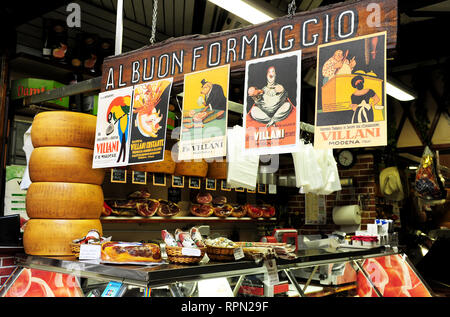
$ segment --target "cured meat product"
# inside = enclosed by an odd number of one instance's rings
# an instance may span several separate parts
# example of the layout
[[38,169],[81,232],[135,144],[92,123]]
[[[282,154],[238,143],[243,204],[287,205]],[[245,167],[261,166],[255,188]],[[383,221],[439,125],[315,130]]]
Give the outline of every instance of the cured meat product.
[[227,203],[227,198],[224,196],[219,196],[215,197],[212,201],[213,205],[218,206],[220,206]]
[[159,206],[157,209],[156,214],[157,212],[158,216],[165,217],[170,217],[175,215],[179,213],[180,211],[180,209],[178,205],[172,202],[160,199],[159,202],[160,205]]
[[215,216],[220,217],[227,217],[232,214],[233,208],[231,205],[227,204],[225,204],[225,205],[217,207],[214,208],[214,212]]
[[211,203],[212,199],[213,199],[211,195],[212,194],[206,193],[198,193],[196,197],[197,202],[200,204],[206,204]]
[[203,121],[203,123],[207,123],[215,119],[219,119],[220,118],[224,115],[224,111],[221,111],[217,112],[217,113],[210,116]]
[[209,115],[208,112],[199,112],[193,116],[193,121],[196,122],[201,122]]
[[246,204],[245,207],[247,211],[247,214],[252,218],[259,218],[263,216],[263,210],[257,206],[252,205],[250,204]]
[[245,216],[247,213],[246,207],[245,209],[244,206],[240,205],[236,205],[234,206],[233,207],[233,212],[232,210],[231,216],[240,218],[241,217]]
[[191,207],[191,213],[195,215],[195,216],[204,217],[208,217],[212,215],[214,211],[214,208],[211,206],[207,204],[193,204]]
[[112,212],[112,208],[105,202],[104,201],[103,209],[101,215],[104,216],[110,216]]
[[149,243],[138,243],[116,242],[107,242],[102,244],[101,257],[102,261],[122,263],[131,262],[129,263],[138,262],[159,262],[162,260],[159,246],[157,244]]
[[199,247],[205,247],[205,245],[203,241],[203,239],[197,227],[192,227],[189,232],[193,241],[194,241],[198,248]]
[[194,242],[189,233],[185,232],[184,232],[180,229],[176,229],[175,234],[175,238],[177,242],[181,242],[182,246],[185,247],[191,248],[195,248],[196,246],[195,242]]
[[146,199],[150,198],[151,194],[146,190],[139,190],[129,194],[128,197],[130,199]]
[[152,199],[148,199],[148,200],[136,203],[136,207],[137,213],[141,216],[145,217],[149,217],[153,216],[156,212],[159,206],[160,205],[158,200]]
[[266,218],[274,217],[275,215],[275,208],[273,206],[267,205],[265,205],[261,207],[263,213],[263,217]]
[[162,230],[161,233],[163,239],[166,244],[167,245],[173,247],[179,246],[173,235],[166,230]]

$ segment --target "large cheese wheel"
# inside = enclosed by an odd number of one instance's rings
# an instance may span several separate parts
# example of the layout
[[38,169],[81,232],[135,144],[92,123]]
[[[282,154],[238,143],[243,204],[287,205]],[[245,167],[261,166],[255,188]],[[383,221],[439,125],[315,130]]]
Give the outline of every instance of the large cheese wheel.
[[98,185],[75,183],[49,182],[36,182],[31,184],[27,191],[26,200],[26,210],[28,217],[32,219],[36,218],[57,219],[99,219],[103,208],[104,200],[102,187]]
[[219,162],[213,161],[215,162],[208,163],[208,168],[207,177],[213,179],[227,179],[227,161]]
[[30,219],[26,224],[24,229],[23,240],[24,249],[25,253],[31,255],[54,256],[65,256],[72,255],[70,243],[75,239],[84,237],[92,229],[96,229],[102,236],[102,226],[99,219],[68,220],[54,219]]
[[92,169],[93,150],[73,147],[38,147],[33,150],[30,158],[29,167],[30,178],[32,182],[59,182],[84,183],[100,185],[103,183],[105,172],[103,169]]
[[39,113],[35,116],[32,125],[31,136],[32,142],[34,147],[51,146],[63,146],[78,147],[92,149],[94,148],[96,127],[96,116],[83,113],[68,111],[47,111]]
[[181,161],[176,163],[176,167],[175,172],[176,175],[188,176],[199,177],[206,177],[208,169],[208,163],[204,160],[203,160],[199,162],[195,161]]
[[164,160],[159,162],[153,163],[142,164],[132,165],[130,166],[132,170],[137,171],[141,171],[157,173],[174,174],[175,170],[176,164],[172,157],[171,151],[165,149]]

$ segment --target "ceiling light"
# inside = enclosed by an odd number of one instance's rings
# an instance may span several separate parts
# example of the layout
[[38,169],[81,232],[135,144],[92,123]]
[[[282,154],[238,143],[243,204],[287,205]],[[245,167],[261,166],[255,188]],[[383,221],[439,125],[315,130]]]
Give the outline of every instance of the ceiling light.
[[396,99],[400,101],[410,101],[415,99],[417,97],[413,95],[413,93],[407,92],[404,88],[400,88],[398,84],[396,82],[395,84],[391,81],[390,80],[386,82],[386,93]]
[[266,22],[273,19],[274,17],[269,15],[265,12],[258,9],[254,6],[249,4],[242,0],[210,0],[208,1],[224,9],[245,20],[253,24],[257,24],[261,23]]

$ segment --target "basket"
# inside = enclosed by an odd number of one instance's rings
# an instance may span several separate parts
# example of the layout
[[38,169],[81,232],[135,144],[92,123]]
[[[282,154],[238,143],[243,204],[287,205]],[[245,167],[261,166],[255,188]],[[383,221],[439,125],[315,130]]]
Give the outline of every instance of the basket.
[[220,247],[207,246],[206,252],[208,256],[211,260],[220,261],[235,261],[234,252],[237,247],[234,248]]
[[199,248],[201,252],[201,256],[187,256],[182,254],[182,247],[177,247],[167,246],[165,247],[169,262],[179,264],[196,264],[200,262],[203,258],[205,254],[207,248],[203,247],[204,248]]

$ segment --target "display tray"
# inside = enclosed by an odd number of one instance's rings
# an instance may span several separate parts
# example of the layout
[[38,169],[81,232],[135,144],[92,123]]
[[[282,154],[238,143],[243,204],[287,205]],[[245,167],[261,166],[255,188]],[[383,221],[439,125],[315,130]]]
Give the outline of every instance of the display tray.
[[216,217],[212,216],[208,217],[186,216],[182,216],[178,217],[175,216],[171,217],[158,217],[160,216],[144,217],[137,216],[131,217],[108,216],[106,217],[101,217],[100,219],[102,223],[127,223],[125,222],[134,223],[148,223],[171,222],[196,222],[200,221],[205,222],[248,222],[271,221],[276,221],[276,218],[266,218],[236,217]]
[[[247,260],[243,260],[228,262],[215,262],[211,261],[207,263],[201,262],[195,265],[165,264],[150,267],[137,265],[105,264],[97,264],[79,261],[74,257],[46,257],[21,254],[15,257],[19,266],[64,272],[70,272],[80,276],[103,280],[120,280],[145,287],[153,287],[167,285],[177,281],[190,281],[194,280],[264,273],[266,269],[262,260],[258,262]],[[372,249],[360,250],[339,250],[335,252],[330,252],[320,249],[302,250],[297,253],[297,258],[293,260],[276,259],[278,270],[310,266],[318,264],[332,263],[394,254],[393,250],[382,247],[377,247]]]

